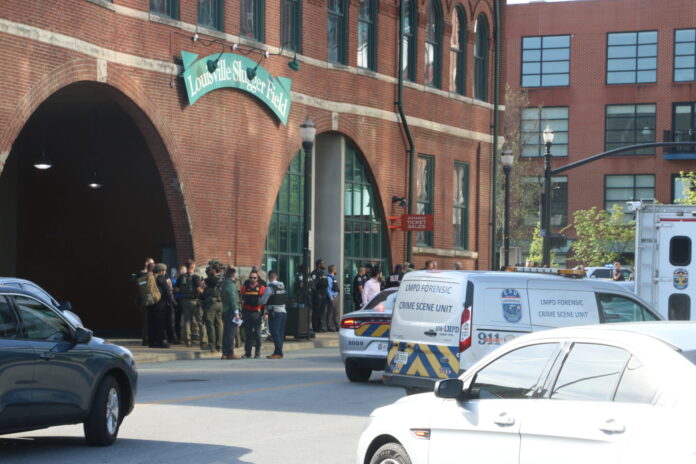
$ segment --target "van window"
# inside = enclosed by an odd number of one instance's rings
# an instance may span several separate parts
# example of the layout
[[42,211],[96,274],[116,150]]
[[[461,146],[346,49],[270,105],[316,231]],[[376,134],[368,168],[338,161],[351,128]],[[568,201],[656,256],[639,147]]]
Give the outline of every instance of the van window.
[[635,301],[623,296],[615,294],[598,294],[601,313],[605,323],[642,321],[649,320],[658,320],[651,312]]
[[688,294],[681,293],[669,295],[668,304],[668,320],[690,320],[690,298]]
[[670,264],[674,266],[688,266],[691,261],[691,239],[686,236],[675,236],[670,239],[670,249],[669,254]]

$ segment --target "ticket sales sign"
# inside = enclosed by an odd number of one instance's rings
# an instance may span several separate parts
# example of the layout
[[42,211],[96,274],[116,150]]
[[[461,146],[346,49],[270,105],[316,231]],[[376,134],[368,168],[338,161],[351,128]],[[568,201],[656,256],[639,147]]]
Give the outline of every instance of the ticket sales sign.
[[401,216],[401,231],[433,231],[434,227],[433,214],[424,214],[420,215],[416,214],[405,214]]

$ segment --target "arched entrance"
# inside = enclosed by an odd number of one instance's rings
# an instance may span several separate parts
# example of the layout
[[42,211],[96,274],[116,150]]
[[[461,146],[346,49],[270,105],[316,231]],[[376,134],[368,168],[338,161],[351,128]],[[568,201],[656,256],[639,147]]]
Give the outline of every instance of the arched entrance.
[[[43,102],[31,116],[14,142],[10,155],[0,177],[0,275],[14,275],[36,281],[60,300],[69,301],[88,327],[113,333],[135,331],[140,326],[134,306],[135,287],[130,275],[139,270],[146,255],[174,266],[177,261],[174,233],[168,204],[158,170],[143,134],[145,130],[134,119],[124,108],[124,104],[134,107],[133,102],[112,87],[94,82],[80,82],[63,88]],[[43,151],[54,166],[46,170],[35,169],[34,163]],[[95,173],[102,188],[90,188]]]

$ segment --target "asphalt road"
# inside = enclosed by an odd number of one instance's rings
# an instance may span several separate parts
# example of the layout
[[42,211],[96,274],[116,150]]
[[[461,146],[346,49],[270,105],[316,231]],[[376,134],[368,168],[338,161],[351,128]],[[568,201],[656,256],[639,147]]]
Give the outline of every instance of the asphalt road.
[[139,366],[139,389],[135,411],[124,420],[116,444],[106,448],[93,448],[85,445],[81,425],[60,427],[0,437],[0,462],[16,464],[29,463],[147,463],[230,464],[234,463],[285,464],[316,462],[341,464],[354,463],[357,440],[372,409],[392,402],[404,394],[400,389],[385,387],[376,373],[368,384],[352,384],[346,378],[337,348],[288,352],[283,360],[256,359],[227,361],[217,360],[180,361]]

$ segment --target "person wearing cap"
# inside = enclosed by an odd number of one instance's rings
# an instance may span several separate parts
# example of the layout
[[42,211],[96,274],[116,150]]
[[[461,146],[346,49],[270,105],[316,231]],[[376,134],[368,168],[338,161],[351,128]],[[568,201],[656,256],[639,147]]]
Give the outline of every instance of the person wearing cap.
[[163,263],[158,263],[153,267],[153,272],[155,276],[156,284],[161,296],[158,302],[148,307],[148,320],[149,334],[148,339],[150,347],[165,348],[169,348],[169,344],[165,339],[167,303],[174,299],[168,286],[166,273],[168,267]]

